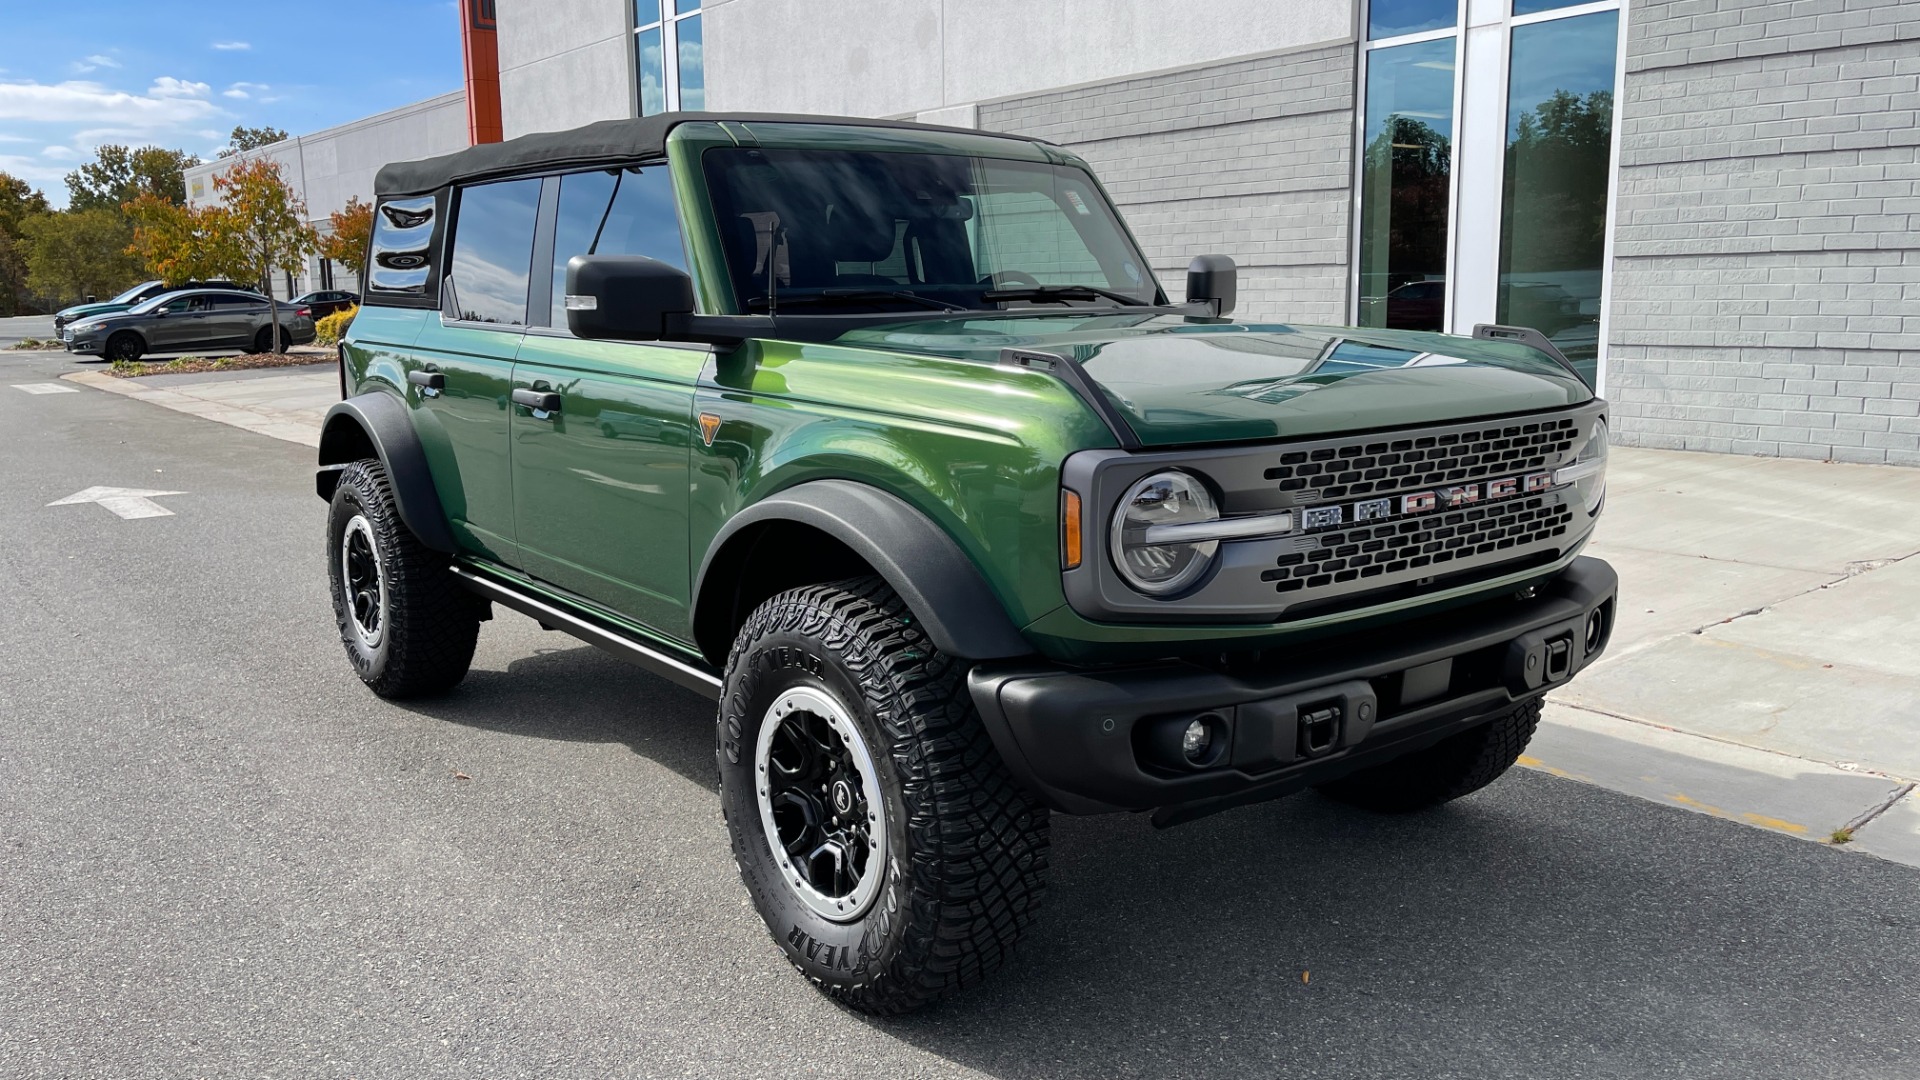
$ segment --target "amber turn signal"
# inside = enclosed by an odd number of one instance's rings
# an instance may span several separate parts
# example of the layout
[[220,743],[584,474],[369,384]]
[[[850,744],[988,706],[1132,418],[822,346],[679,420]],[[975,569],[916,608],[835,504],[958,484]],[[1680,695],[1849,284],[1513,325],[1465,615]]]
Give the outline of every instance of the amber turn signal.
[[1082,559],[1082,538],[1081,499],[1078,493],[1064,489],[1062,502],[1063,554],[1063,568],[1069,570],[1080,567]]

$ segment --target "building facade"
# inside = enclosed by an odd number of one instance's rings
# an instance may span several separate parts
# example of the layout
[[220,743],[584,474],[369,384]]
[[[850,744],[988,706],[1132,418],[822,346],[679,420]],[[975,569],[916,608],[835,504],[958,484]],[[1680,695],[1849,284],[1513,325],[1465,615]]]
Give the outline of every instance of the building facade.
[[1137,232],[1163,282],[1177,288],[1191,255],[1224,252],[1241,265],[1241,312],[1246,318],[1470,332],[1479,323],[1527,324],[1549,335],[1612,399],[1620,441],[1662,447],[1920,466],[1920,2],[1885,0],[1219,0],[1203,5],[1116,0],[497,0],[503,127],[506,137],[677,108],[892,116],[1039,136],[1089,159]]
[[[458,91],[309,135],[299,136],[233,158],[217,159],[188,170],[185,175],[188,202],[195,205],[218,201],[212,178],[238,160],[263,157],[280,163],[283,175],[306,203],[308,221],[325,232],[331,213],[343,209],[352,197],[371,202],[375,172],[386,163],[454,152],[469,145],[465,93]],[[360,283],[351,272],[313,255],[301,274],[281,275],[273,283],[274,292],[284,300],[316,289],[335,288],[360,291]]]

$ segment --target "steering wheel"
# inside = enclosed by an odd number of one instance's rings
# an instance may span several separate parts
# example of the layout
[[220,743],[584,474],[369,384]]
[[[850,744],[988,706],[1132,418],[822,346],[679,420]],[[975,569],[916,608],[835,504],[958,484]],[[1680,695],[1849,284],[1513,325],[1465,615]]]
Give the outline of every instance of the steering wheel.
[[1000,271],[982,277],[977,284],[997,289],[1006,287],[1010,284],[1034,287],[1038,287],[1043,284],[1033,275],[1020,271]]

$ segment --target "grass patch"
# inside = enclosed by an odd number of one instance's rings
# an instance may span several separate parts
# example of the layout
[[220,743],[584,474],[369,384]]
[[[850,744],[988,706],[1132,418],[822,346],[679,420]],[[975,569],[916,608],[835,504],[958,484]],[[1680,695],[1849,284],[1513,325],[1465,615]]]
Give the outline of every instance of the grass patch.
[[62,348],[61,343],[56,340],[46,340],[30,338],[25,338],[7,347],[10,351],[41,351]]
[[1851,842],[1854,838],[1854,829],[1850,827],[1843,827],[1833,831],[1828,838],[1828,842],[1833,845],[1842,845]]
[[287,367],[304,367],[328,363],[328,358],[310,355],[267,353],[210,358],[195,356],[186,356],[164,362],[149,363],[116,361],[107,368],[107,373],[115,377],[128,378],[167,374],[187,374],[221,371]]

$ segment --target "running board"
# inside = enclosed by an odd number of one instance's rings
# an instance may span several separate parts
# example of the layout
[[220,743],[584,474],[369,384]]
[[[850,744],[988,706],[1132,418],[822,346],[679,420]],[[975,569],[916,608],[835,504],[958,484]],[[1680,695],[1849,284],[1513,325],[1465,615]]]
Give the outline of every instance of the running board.
[[534,619],[546,627],[559,630],[635,664],[657,675],[716,700],[721,696],[722,680],[707,670],[497,581],[456,565],[450,569],[465,588],[489,600],[497,602]]

